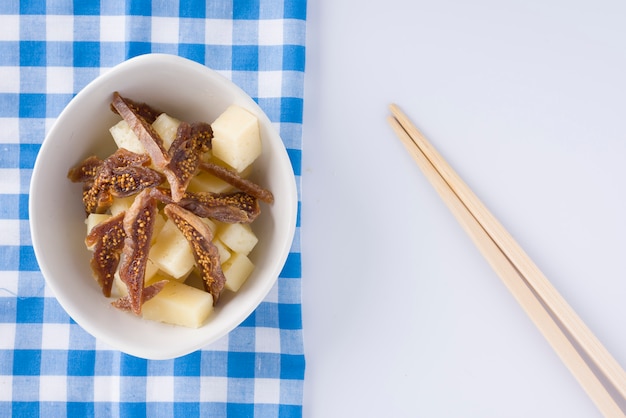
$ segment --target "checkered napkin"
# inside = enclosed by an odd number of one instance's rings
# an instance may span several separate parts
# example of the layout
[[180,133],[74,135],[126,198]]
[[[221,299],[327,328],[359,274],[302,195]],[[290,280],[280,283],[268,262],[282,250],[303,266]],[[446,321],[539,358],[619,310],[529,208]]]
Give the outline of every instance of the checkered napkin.
[[31,0],[1,0],[0,5],[0,417],[63,416],[91,417],[182,416],[238,417],[301,416],[304,363],[301,322],[299,222],[289,258],[275,287],[256,311],[243,324],[221,340],[187,356],[169,361],[148,361],[120,353],[94,339],[69,318],[49,292],[34,257],[28,223],[28,188],[34,162],[47,130],[72,97],[99,74],[130,57],[149,52],[177,54],[202,63],[228,77],[250,94],[269,116],[286,144],[299,185],[301,149],[306,0],[155,0],[151,1]]

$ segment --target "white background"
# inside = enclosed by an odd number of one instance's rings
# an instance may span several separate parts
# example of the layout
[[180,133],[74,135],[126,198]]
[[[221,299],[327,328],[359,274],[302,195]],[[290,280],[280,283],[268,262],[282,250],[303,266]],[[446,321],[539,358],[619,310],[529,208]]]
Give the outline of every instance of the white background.
[[387,104],[396,101],[511,233],[621,365],[626,366],[626,5],[621,1],[514,0],[510,1],[408,0],[366,1],[309,0],[304,125],[302,234],[304,334],[307,364],[304,403],[304,417],[596,417],[599,412],[486,263],[386,124]]

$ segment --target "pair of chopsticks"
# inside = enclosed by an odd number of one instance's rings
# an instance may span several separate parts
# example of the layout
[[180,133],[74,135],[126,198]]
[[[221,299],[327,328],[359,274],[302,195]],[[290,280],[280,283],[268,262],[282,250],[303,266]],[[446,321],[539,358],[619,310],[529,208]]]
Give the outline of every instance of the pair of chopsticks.
[[400,109],[395,105],[391,105],[388,121],[412,157],[492,267],[601,412],[608,417],[626,417],[614,396],[621,396],[622,402],[626,399],[626,373],[567,303],[510,235]]

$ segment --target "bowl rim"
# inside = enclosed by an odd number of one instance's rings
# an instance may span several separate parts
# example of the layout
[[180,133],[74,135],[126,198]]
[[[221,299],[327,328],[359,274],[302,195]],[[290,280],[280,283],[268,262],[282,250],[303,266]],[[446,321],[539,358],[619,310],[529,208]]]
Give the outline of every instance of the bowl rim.
[[[33,248],[42,276],[60,305],[73,320],[90,334],[114,348],[131,355],[148,359],[169,359],[179,357],[197,350],[226,335],[243,322],[259,305],[266,297],[276,283],[290,253],[296,231],[298,199],[296,179],[284,142],[263,109],[240,87],[226,77],[205,65],[176,55],[157,53],[150,53],[128,59],[108,69],[89,83],[74,96],[56,118],[42,142],[41,147],[36,158],[30,181],[28,206],[30,234]],[[238,315],[229,322],[229,326],[214,332],[208,332],[206,337],[189,346],[179,345],[171,350],[145,350],[135,345],[130,345],[119,339],[112,338],[89,320],[74,305],[71,298],[60,288],[60,284],[55,280],[48,268],[42,245],[37,234],[41,221],[37,216],[36,206],[41,203],[34,192],[37,188],[43,175],[41,166],[46,156],[54,145],[50,140],[70,113],[79,105],[82,98],[88,96],[122,72],[141,66],[162,64],[166,64],[175,67],[181,66],[198,72],[212,82],[224,84],[241,100],[256,110],[260,123],[266,126],[279,141],[281,158],[289,163],[290,173],[286,192],[289,205],[285,210],[289,217],[284,221],[288,223],[285,239],[271,271],[272,279],[263,282],[265,285],[255,293],[256,297],[253,303],[238,311]],[[197,330],[205,330],[205,325]]]

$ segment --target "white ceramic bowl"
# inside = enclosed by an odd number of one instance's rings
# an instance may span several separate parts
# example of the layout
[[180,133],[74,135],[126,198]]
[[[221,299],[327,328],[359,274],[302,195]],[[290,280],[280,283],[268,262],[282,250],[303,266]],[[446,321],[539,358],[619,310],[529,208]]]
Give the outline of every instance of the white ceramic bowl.
[[[35,164],[30,187],[30,225],[34,250],[43,275],[60,304],[75,321],[88,332],[113,348],[132,355],[149,359],[168,359],[188,354],[222,337],[242,322],[263,300],[274,284],[286,260],[294,236],[297,207],[297,194],[294,176],[285,147],[271,122],[259,107],[246,93],[223,76],[195,62],[172,55],[148,54],[131,59],[107,71],[77,94],[59,116],[43,143]],[[145,102],[182,120],[211,122],[232,103],[241,106],[258,115],[264,152],[255,163],[251,178],[273,192],[276,201],[271,205],[262,203],[262,213],[252,225],[260,240],[250,256],[257,268],[237,293],[225,292],[206,324],[196,330],[145,320],[112,307],[93,278],[89,265],[90,255],[84,244],[85,233],[84,212],[81,200],[81,185],[72,183],[66,178],[68,170],[88,156],[94,154],[105,157],[115,150],[115,145],[107,129],[120,119],[109,108],[114,90],[133,100]]]

